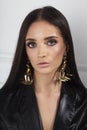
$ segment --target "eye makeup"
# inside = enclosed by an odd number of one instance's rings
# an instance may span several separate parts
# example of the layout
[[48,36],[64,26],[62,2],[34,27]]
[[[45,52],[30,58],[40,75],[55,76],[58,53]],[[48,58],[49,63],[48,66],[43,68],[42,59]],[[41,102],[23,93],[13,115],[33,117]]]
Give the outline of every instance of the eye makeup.
[[[51,36],[49,37],[47,37],[43,39],[43,43],[47,45],[48,46],[53,46],[57,44],[58,42],[57,38],[59,37]],[[29,38],[25,40],[26,45],[30,48],[35,48],[38,44],[37,40],[32,38]]]

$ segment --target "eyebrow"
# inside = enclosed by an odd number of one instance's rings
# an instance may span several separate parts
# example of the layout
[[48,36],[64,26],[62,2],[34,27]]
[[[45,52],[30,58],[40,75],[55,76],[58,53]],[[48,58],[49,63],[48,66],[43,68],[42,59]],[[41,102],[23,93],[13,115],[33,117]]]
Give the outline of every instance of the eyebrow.
[[[59,38],[56,36],[49,36],[43,39],[46,40],[50,40],[48,39]],[[32,38],[28,38],[26,39],[24,40],[26,41],[30,41],[28,40],[32,41],[36,41],[36,39]]]
[[50,36],[45,38],[44,39],[44,40],[48,40],[54,38],[59,38],[56,36]]

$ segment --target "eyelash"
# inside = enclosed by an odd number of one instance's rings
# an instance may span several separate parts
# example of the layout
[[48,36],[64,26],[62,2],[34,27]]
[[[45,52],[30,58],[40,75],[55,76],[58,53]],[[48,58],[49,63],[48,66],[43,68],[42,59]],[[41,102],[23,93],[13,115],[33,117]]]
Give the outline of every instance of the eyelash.
[[29,48],[35,48],[36,47],[36,43],[34,42],[30,42],[26,44]]
[[[53,45],[57,44],[58,41],[54,39],[50,39],[52,40],[48,40],[45,44],[49,46],[55,46]],[[28,42],[26,45],[30,48],[35,48],[36,47],[36,43],[34,42]]]
[[[58,41],[54,39],[52,39],[50,40],[46,43],[50,46],[55,46],[53,45],[57,44]],[[50,44],[47,43],[52,43]]]

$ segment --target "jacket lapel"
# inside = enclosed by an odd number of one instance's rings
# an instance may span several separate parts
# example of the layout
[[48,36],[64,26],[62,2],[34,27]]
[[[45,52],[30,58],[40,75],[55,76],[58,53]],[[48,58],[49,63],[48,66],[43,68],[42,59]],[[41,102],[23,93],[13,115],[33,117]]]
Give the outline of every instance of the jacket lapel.
[[[37,104],[36,97],[34,91],[33,86],[29,86],[31,87],[24,88],[23,91],[22,100],[20,106],[21,106],[20,109],[20,113],[23,121],[25,125],[26,130],[43,130],[41,121],[39,112]],[[74,111],[74,106],[75,102],[74,98],[75,98],[72,93],[70,87],[73,87],[68,84],[69,83],[64,83],[62,86],[60,100],[57,110],[55,119],[53,129],[54,130],[60,129],[61,130],[67,130],[69,127],[73,117]]]
[[56,115],[55,119],[54,126],[53,130],[58,130],[56,129],[64,130],[68,130],[70,126],[70,124],[72,120],[74,114],[75,108],[74,104],[75,106],[75,98],[71,92],[70,93],[71,89],[70,87],[71,87],[68,83],[67,81],[67,83],[63,83],[61,93],[59,105]]
[[21,106],[20,109],[20,114],[24,123],[26,130],[42,130],[42,128],[41,121],[39,117],[39,113],[37,105],[36,98],[34,93],[33,86],[28,86],[30,87],[24,88],[23,92],[22,99],[20,106]]

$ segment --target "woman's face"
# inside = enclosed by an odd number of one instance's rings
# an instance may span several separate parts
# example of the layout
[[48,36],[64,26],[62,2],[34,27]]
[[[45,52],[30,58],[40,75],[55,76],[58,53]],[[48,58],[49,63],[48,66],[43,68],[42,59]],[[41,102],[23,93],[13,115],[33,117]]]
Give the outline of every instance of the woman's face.
[[62,37],[59,29],[53,25],[48,22],[44,21],[38,21],[36,22],[35,22],[29,27],[26,37],[25,41],[26,45],[26,52],[28,57],[31,64],[34,69],[35,74],[36,73],[47,74],[53,72],[55,72],[60,66],[62,62],[63,58],[64,55],[66,51],[66,47],[64,43],[63,37]]

